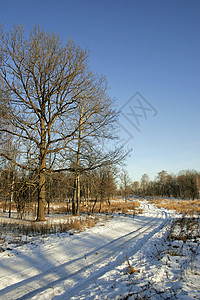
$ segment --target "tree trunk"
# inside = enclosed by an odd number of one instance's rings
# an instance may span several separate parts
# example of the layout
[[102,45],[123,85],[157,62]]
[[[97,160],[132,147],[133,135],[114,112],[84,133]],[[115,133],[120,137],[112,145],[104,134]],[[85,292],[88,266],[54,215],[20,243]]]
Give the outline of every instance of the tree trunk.
[[79,211],[80,199],[80,176],[78,172],[76,182],[77,187],[77,191],[76,195],[77,193],[76,197],[77,195],[76,200],[76,215],[79,215]]
[[76,215],[76,190],[77,192],[76,187],[76,179],[75,177],[74,182],[73,194],[72,199],[72,215]]
[[94,209],[98,200],[97,196],[96,196],[92,209],[92,214],[94,211]]
[[90,206],[89,208],[90,199],[90,195],[89,182],[87,185],[87,203],[86,201],[87,209],[87,210],[89,214]]
[[[40,153],[40,157],[39,174],[38,193],[38,204],[37,217],[37,221],[44,221],[45,219],[45,180],[46,158],[45,152],[46,142],[45,124],[45,120],[44,118],[45,117],[41,118],[41,136]],[[42,109],[44,115],[45,108],[44,103]]]
[[75,173],[74,185],[74,189],[72,203],[72,213],[73,215],[77,215],[77,216],[79,215],[79,211],[80,197],[80,176],[78,172]]
[[7,197],[5,193],[4,198],[5,199],[4,202],[3,212],[6,212],[7,204]]
[[9,218],[11,218],[12,203],[14,199],[14,176],[12,173],[12,178],[11,193],[10,197],[9,212]]
[[47,213],[49,216],[50,212],[50,200],[48,198],[47,205],[48,205],[47,209]]
[[102,196],[100,199],[99,214],[100,213],[101,213],[102,200]]
[[45,219],[45,176],[44,171],[40,171],[39,177],[38,192],[38,204],[37,217],[37,221],[44,221]]
[[52,193],[51,188],[51,178],[50,176],[49,189],[48,195],[47,206],[48,204],[47,209],[47,213],[49,216],[50,212],[50,208],[51,196],[51,191]]
[[75,171],[74,189],[74,194],[72,204],[72,214],[75,215],[79,215],[80,194],[80,173],[79,169],[80,165],[80,158],[81,144],[82,126],[82,122],[83,108],[82,108],[80,113],[79,126],[79,130],[78,143],[76,160]]

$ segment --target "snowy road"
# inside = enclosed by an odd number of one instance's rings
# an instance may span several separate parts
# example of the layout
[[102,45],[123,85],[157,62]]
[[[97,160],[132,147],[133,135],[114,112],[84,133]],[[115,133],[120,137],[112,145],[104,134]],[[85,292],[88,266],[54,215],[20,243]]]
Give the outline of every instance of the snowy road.
[[143,203],[144,214],[140,216],[115,216],[103,226],[98,225],[85,231],[71,236],[66,233],[58,235],[53,235],[32,244],[27,244],[16,248],[11,251],[6,251],[0,254],[0,299],[66,299],[75,298],[93,282],[95,284],[98,278],[124,261],[127,253],[127,249],[131,249],[132,254],[136,253],[149,239],[165,225],[167,221],[167,217],[166,213],[152,207],[148,204]]

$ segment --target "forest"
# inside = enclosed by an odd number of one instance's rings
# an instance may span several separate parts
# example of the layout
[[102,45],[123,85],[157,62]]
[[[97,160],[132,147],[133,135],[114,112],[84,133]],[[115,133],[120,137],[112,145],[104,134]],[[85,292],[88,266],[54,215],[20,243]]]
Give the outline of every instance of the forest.
[[[174,199],[199,199],[200,183],[200,176],[198,172],[194,170],[183,170],[176,175],[170,174],[163,170],[161,170],[152,182],[147,174],[142,175],[141,180],[132,182],[126,170],[114,170],[110,167],[102,167],[95,170],[86,172],[80,175],[80,201],[79,205],[84,206],[84,210],[90,213],[94,212],[95,206],[98,206],[98,212],[101,212],[101,204],[106,202],[108,206],[111,199],[127,199],[131,196],[138,197],[165,197]],[[23,219],[27,213],[37,214],[37,210],[38,192],[37,177],[34,173],[28,172],[20,173],[8,168],[1,168],[0,173],[1,178],[0,183],[1,205],[4,212],[8,212],[11,217],[12,209],[17,210],[18,218]],[[51,210],[51,205],[57,204],[64,207],[64,211],[70,215],[72,212],[72,206],[74,191],[74,175],[70,172],[61,172],[46,176],[46,180],[45,184],[46,194],[45,213],[49,214]]]

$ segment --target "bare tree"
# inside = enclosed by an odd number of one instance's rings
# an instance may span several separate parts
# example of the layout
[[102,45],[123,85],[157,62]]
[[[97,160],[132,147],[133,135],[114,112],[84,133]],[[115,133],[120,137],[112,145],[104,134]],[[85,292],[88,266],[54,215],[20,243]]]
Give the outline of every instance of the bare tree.
[[134,181],[132,184],[132,190],[135,195],[138,195],[139,193],[139,188],[140,186],[139,181]]
[[149,177],[146,173],[142,175],[140,183],[141,191],[143,196],[149,195],[148,194],[149,178]]
[[[13,159],[15,159],[17,155],[17,151],[16,146],[13,142],[13,139],[7,133],[7,132],[2,131],[8,128],[7,121],[7,117],[6,108],[2,105],[0,105],[0,147],[1,151],[3,151],[5,155],[10,157]],[[16,170],[17,172],[15,165],[10,161],[8,162],[4,157],[0,156],[1,169],[6,173],[7,173],[7,183],[8,185],[4,187],[6,193],[9,197],[9,219],[11,216],[12,204],[14,200],[14,192],[15,176]],[[4,209],[6,212],[6,205],[7,197],[5,197],[5,204]],[[1,94],[0,96],[0,103],[1,101]]]
[[158,173],[157,178],[157,182],[159,186],[160,191],[160,195],[163,197],[165,193],[166,188],[167,174],[168,176],[167,171],[163,170],[162,171]]
[[77,123],[73,123],[71,116],[77,105],[80,100],[79,96],[86,88],[91,77],[91,73],[88,69],[87,65],[88,53],[80,48],[73,41],[69,40],[66,45],[62,45],[60,39],[54,34],[45,33],[38,28],[34,28],[27,39],[21,26],[16,26],[13,31],[6,33],[1,28],[0,70],[0,77],[3,83],[2,85],[4,105],[6,104],[9,117],[9,123],[13,126],[2,130],[16,139],[16,141],[20,141],[20,146],[21,156],[19,160],[15,160],[2,151],[0,156],[3,156],[22,168],[38,171],[38,206],[37,221],[45,220],[45,172],[52,167],[46,163],[48,155],[53,154],[53,162],[73,139],[78,127]]
[[[0,72],[2,104],[6,109],[9,126],[0,129],[0,133],[4,132],[13,138],[14,142],[18,144],[19,158],[15,159],[7,154],[2,148],[0,151],[0,155],[11,161],[16,165],[26,170],[30,170],[38,173],[38,202],[37,221],[45,220],[45,176],[51,169],[55,171],[69,170],[76,174],[76,190],[79,186],[78,180],[80,172],[80,157],[83,137],[89,139],[94,131],[99,132],[104,130],[104,136],[106,136],[107,127],[102,128],[103,123],[99,121],[104,111],[99,109],[97,103],[110,107],[111,103],[106,94],[107,86],[104,78],[96,76],[88,69],[88,52],[82,49],[70,39],[64,46],[59,37],[54,34],[45,33],[36,27],[31,31],[28,37],[21,26],[15,26],[14,30],[6,33],[2,26],[0,34],[1,41],[0,52]],[[118,161],[123,158],[119,149],[106,154],[102,159],[101,151],[98,149],[93,157],[88,159],[87,166],[81,167],[83,169],[95,168],[110,161]],[[76,150],[76,165],[71,167],[69,153]],[[114,117],[114,112],[107,110],[105,119],[107,123]],[[93,100],[97,104],[92,106],[94,110],[94,114],[89,107]],[[97,109],[99,118],[90,116],[97,116]],[[86,153],[91,152],[91,147]]]
[[[72,204],[73,214],[79,214],[80,190],[80,174],[86,171],[85,169],[89,169],[99,167],[104,165],[113,164],[120,158],[122,158],[116,150],[107,153],[102,156],[102,152],[97,145],[101,145],[103,140],[108,139],[112,139],[114,138],[111,133],[117,117],[116,111],[113,108],[113,103],[109,97],[105,93],[107,89],[107,84],[105,78],[102,76],[94,76],[93,81],[88,83],[87,90],[81,94],[81,100],[76,110],[75,119],[78,123],[77,126],[79,128],[74,140],[74,148],[70,147],[75,158],[74,163],[74,191]],[[89,166],[91,161],[93,157],[95,164]],[[97,167],[97,154],[98,156],[99,165]],[[112,161],[108,159],[112,153]]]
[[197,171],[193,170],[184,170],[180,171],[178,176],[177,179],[180,193],[180,197],[185,198],[190,198],[194,200],[196,197],[197,199],[199,195],[198,190],[198,183],[197,179],[199,175]]
[[125,200],[127,200],[127,199],[131,192],[131,182],[128,172],[124,169],[122,169],[122,171],[120,175],[120,187]]

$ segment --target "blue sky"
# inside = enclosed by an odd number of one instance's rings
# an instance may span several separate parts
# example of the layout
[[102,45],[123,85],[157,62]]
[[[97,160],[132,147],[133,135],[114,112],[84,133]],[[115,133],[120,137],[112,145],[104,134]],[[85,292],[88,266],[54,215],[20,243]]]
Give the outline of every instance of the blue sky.
[[[90,66],[95,72],[105,74],[108,80],[110,88],[109,94],[116,99],[116,104],[119,109],[124,106],[131,97],[137,92],[146,100],[146,116],[141,114],[138,118],[140,131],[136,130],[131,123],[122,117],[121,122],[126,130],[133,136],[126,145],[133,150],[131,156],[127,160],[127,168],[132,180],[139,180],[144,173],[149,174],[152,179],[162,170],[176,173],[183,169],[195,169],[200,171],[200,45],[200,0],[194,0],[137,0],[97,0],[70,0],[39,0],[30,1],[20,0],[0,0],[0,22],[4,24],[8,30],[14,24],[22,24],[29,30],[34,25],[39,25],[46,31],[52,31],[60,35],[63,41],[67,40],[69,36],[82,47],[90,49]],[[133,97],[132,102],[128,102],[125,113],[130,114],[127,110],[139,105],[137,97]],[[158,112],[155,116],[149,104]],[[135,113],[140,114],[138,109],[134,108]],[[132,114],[132,120],[137,121]]]

